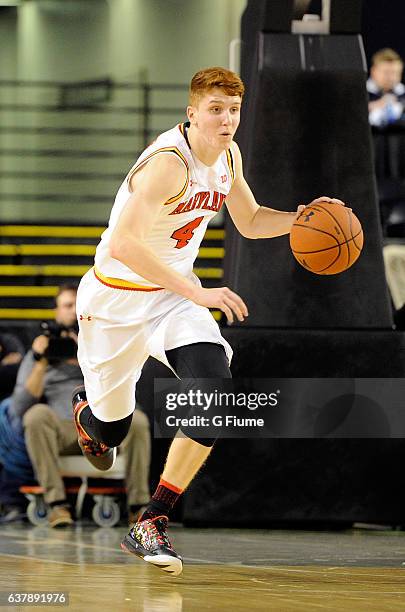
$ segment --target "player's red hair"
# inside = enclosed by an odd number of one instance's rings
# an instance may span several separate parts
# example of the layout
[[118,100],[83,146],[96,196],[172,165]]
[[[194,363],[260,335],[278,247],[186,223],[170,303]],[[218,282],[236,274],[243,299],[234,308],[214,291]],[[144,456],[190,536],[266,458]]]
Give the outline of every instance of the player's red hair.
[[244,93],[244,85],[240,77],[236,73],[221,67],[211,67],[198,71],[192,78],[189,91],[189,100],[191,105],[197,105],[200,98],[213,88],[220,88],[226,95],[233,96],[238,96],[242,97]]

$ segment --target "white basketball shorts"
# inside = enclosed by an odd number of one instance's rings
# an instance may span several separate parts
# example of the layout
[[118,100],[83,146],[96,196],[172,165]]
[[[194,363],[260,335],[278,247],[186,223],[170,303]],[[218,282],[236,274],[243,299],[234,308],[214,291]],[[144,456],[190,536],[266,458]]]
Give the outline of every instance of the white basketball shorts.
[[[208,309],[167,290],[151,291],[139,291],[107,286],[99,280],[91,268],[80,281],[77,297],[77,313],[79,325],[78,360],[83,373],[88,401],[94,415],[99,419],[107,422],[125,418],[133,412],[135,407],[135,388],[145,362],[149,356],[153,356],[170,368],[165,352],[181,346],[202,342],[210,342],[223,345],[230,363],[232,356],[232,349],[226,340],[222,337],[218,326]],[[199,284],[198,278],[193,275],[192,281]]]

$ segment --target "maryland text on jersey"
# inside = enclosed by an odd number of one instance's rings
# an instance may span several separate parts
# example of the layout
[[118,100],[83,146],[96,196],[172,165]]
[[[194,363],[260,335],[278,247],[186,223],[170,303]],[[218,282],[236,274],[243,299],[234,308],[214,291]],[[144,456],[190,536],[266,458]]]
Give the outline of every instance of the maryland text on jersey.
[[203,209],[218,212],[221,208],[226,198],[226,194],[217,192],[201,191],[192,196],[188,201],[182,202],[177,206],[175,210],[169,214],[173,215],[181,213],[189,212],[195,209]]

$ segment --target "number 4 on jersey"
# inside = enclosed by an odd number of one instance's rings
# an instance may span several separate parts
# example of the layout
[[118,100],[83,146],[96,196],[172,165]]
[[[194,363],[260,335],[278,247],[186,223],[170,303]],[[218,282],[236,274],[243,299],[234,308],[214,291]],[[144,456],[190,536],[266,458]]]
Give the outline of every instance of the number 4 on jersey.
[[200,224],[204,217],[202,216],[195,219],[183,226],[174,231],[170,237],[177,241],[175,248],[180,249],[186,246],[192,238],[194,231]]

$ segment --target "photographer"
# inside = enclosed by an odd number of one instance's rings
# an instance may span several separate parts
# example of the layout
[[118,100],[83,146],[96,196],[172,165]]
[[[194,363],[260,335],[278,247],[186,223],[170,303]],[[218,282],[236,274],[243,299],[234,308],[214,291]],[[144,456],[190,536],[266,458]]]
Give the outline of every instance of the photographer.
[[43,333],[34,339],[31,350],[27,353],[22,362],[18,373],[16,386],[12,396],[9,413],[10,419],[23,424],[27,450],[38,481],[45,489],[45,500],[52,508],[49,517],[50,526],[69,524],[73,522],[67,505],[63,481],[59,473],[57,457],[61,454],[78,454],[79,450],[71,416],[70,397],[74,387],[82,383],[82,374],[76,358],[77,347],[76,296],[76,287],[72,285],[62,285],[56,298],[55,322],[41,325]]
[[[77,358],[76,286],[62,285],[56,298],[55,322],[41,325],[43,333],[34,339],[31,350],[25,356],[21,364],[9,412],[11,418],[23,425],[27,450],[38,482],[45,490],[44,497],[51,509],[48,520],[51,527],[68,525],[73,522],[66,500],[64,484],[58,468],[58,456],[82,454],[77,441],[77,433],[72,416],[71,399],[73,390],[84,382]],[[125,454],[127,498],[130,516],[136,516],[150,498],[148,481],[150,460],[150,434],[148,418],[140,409],[121,448]]]

